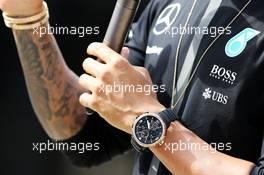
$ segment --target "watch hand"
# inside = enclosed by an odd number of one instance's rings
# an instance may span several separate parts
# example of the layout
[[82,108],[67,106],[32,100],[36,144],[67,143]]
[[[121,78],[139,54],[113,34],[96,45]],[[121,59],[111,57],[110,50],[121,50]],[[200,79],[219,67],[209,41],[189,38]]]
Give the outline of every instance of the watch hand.
[[150,124],[148,120],[147,119],[147,124],[149,130],[150,128]]

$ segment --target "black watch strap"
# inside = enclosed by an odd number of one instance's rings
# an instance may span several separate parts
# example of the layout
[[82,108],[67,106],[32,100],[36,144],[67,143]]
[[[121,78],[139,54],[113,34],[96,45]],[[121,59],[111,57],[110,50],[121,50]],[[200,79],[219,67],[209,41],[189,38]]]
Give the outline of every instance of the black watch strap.
[[137,143],[133,137],[131,137],[131,143],[134,148],[137,152],[142,152],[140,153],[146,152],[147,148],[143,147]]
[[167,109],[157,114],[163,119],[163,120],[166,126],[166,128],[169,128],[171,122],[178,121],[179,121],[179,118],[175,111],[172,109]]

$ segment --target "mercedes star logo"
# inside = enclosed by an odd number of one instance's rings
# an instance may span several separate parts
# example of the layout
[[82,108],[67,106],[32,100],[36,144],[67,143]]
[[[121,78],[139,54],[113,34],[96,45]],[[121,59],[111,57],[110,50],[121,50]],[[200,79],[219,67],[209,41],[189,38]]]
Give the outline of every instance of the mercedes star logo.
[[181,7],[182,6],[178,3],[176,3],[168,6],[164,9],[158,18],[156,22],[156,24],[153,30],[154,34],[156,35],[160,35],[167,31],[175,21],[180,11]]

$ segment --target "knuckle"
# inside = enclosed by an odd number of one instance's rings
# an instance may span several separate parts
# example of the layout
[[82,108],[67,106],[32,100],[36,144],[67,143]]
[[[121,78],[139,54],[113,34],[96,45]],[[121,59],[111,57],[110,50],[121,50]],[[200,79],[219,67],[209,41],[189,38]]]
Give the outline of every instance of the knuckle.
[[87,75],[86,74],[82,74],[79,79],[79,81],[81,81],[85,80]]
[[87,103],[85,96],[85,94],[82,94],[79,98],[79,102],[84,106],[88,106]]
[[141,69],[143,70],[143,73],[147,75],[148,74],[149,74],[148,70],[145,68]]
[[126,60],[122,59],[117,59],[112,62],[112,67],[116,69],[121,69],[122,70],[127,69],[128,65],[128,62]]
[[100,51],[104,51],[106,46],[102,43],[96,43],[96,44],[95,48],[99,50]]
[[97,95],[100,94],[101,90],[104,86],[104,84],[102,83],[97,83],[94,88],[94,90]]
[[90,63],[90,58],[87,58],[83,61],[82,66],[83,68],[87,67]]
[[100,77],[103,82],[108,82],[111,78],[111,72],[108,70],[104,70],[101,75],[101,77]]
[[99,97],[103,96],[104,92],[103,88],[101,87],[99,87],[93,92],[95,96]]
[[78,82],[80,85],[84,84],[85,79],[86,75],[84,74],[83,74],[79,77]]
[[97,106],[98,103],[95,97],[92,97],[90,101],[90,106],[93,107]]
[[138,70],[145,75],[148,75],[149,73],[147,69],[143,67],[138,67]]
[[90,44],[87,48],[87,52],[88,54],[92,52],[91,51],[95,50],[101,47],[102,47],[102,43],[94,42]]

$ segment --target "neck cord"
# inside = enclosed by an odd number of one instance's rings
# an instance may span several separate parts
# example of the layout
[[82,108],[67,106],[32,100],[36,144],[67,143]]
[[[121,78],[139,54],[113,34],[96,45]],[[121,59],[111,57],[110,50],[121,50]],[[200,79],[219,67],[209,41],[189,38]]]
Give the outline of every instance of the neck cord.
[[[171,103],[171,107],[176,113],[176,107],[180,101],[183,96],[184,96],[185,92],[191,83],[198,69],[198,68],[204,57],[210,49],[215,43],[224,33],[224,32],[220,34],[213,40],[213,41],[206,49],[201,56],[192,74],[191,75],[189,80],[187,84],[184,88],[182,92],[176,102],[174,102],[174,98],[176,95],[176,82],[178,58],[179,56],[180,47],[183,37],[183,35],[181,35],[181,38],[180,38],[176,53],[176,58],[174,67],[173,86],[172,99]],[[244,6],[233,19],[229,22],[224,31],[226,31],[241,14],[248,6],[252,1],[253,0],[249,0]],[[185,29],[191,16],[193,12],[193,10],[197,0],[195,0],[195,1],[192,8],[185,25]]]

